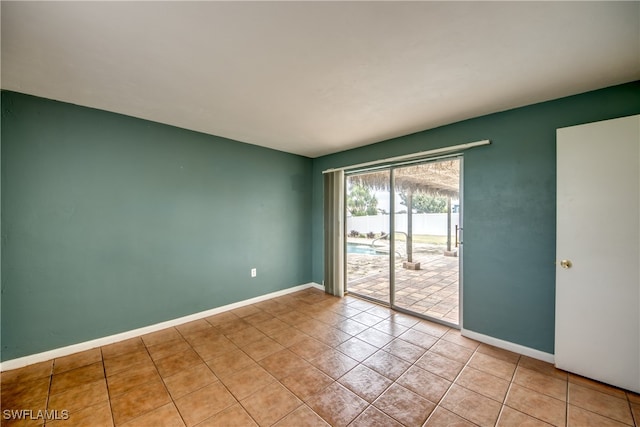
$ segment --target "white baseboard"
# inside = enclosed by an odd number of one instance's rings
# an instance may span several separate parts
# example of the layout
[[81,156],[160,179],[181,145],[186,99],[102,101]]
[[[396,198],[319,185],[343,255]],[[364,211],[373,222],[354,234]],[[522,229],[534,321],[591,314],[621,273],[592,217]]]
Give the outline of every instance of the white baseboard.
[[274,298],[312,287],[325,291],[323,286],[312,282],[263,295],[234,303],[200,312],[148,326],[92,340],[71,345],[35,354],[5,361],[0,363],[0,372],[19,368],[33,364],[46,361],[102,346],[118,342],[189,322],[238,308]]
[[325,291],[325,287],[324,286],[314,282],[311,282],[309,285],[314,288],[318,289],[319,290]]
[[550,363],[554,364],[554,355],[514,343],[489,336],[465,329],[461,329],[461,334],[464,336],[490,345],[517,353]]

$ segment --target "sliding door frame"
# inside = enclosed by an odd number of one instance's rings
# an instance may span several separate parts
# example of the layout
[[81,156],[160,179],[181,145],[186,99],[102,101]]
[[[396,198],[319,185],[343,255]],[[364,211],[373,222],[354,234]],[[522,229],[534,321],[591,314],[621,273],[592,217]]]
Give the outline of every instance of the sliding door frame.
[[[347,181],[349,177],[376,171],[389,170],[389,196],[390,204],[389,227],[390,242],[389,251],[389,303],[369,296],[356,293],[353,295],[387,306],[396,311],[407,314],[457,329],[461,329],[463,324],[463,220],[464,215],[463,198],[464,185],[463,166],[464,159],[463,153],[457,153],[405,161],[401,161],[369,168],[355,169],[344,173],[344,221],[346,234],[347,208]],[[458,325],[442,319],[434,318],[395,305],[395,261],[396,257],[395,214],[395,204],[396,200],[395,189],[395,170],[406,166],[430,163],[447,160],[456,158],[459,162],[459,230],[460,234],[458,252],[458,304],[459,310]],[[347,240],[345,235],[344,244],[344,275],[345,293],[348,293],[347,244]]]
[[[343,185],[344,190],[343,211],[343,220],[345,237],[344,242],[343,258],[344,266],[343,270],[344,278],[344,291],[345,295],[349,293],[348,286],[348,257],[347,248],[348,240],[346,236],[347,230],[347,200],[348,194],[347,187],[347,181],[350,177],[365,174],[369,172],[389,170],[389,165],[380,167],[364,169],[360,170],[356,169],[349,171],[345,171]],[[350,292],[360,298],[369,300],[382,305],[391,307],[390,302],[392,298],[391,285],[392,281],[393,269],[389,269],[389,303],[367,295],[360,294],[356,292]],[[389,262],[394,262],[396,256],[393,252],[395,249],[395,243],[393,238],[389,239],[390,247]],[[389,221],[390,236],[392,236],[393,228],[393,219],[392,221],[393,212],[390,212]],[[390,191],[390,206],[392,206],[394,196],[392,191]],[[392,173],[390,170],[390,176]]]

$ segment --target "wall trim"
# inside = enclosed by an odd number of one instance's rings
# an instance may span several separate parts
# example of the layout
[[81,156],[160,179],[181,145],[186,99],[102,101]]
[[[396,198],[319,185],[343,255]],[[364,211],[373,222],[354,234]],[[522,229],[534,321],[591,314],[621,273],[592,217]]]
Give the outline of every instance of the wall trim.
[[207,317],[241,307],[253,304],[313,287],[324,291],[324,287],[316,283],[311,282],[237,302],[196,313],[170,320],[124,332],[47,351],[1,362],[0,369],[2,372],[27,366],[33,364],[46,361],[79,352],[137,337],[164,329]]
[[518,344],[496,338],[466,329],[462,328],[461,331],[462,336],[463,336],[497,347],[524,355],[539,360],[554,364],[555,360],[554,354],[548,353]]
[[309,283],[309,286],[317,289],[323,291],[325,291],[325,287],[322,285],[314,282],[310,282],[312,283]]

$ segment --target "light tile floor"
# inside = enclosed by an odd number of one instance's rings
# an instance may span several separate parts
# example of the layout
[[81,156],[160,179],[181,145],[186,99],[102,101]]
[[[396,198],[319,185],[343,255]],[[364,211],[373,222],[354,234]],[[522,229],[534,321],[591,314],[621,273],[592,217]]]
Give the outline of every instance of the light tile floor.
[[[421,270],[411,270],[403,268],[401,262],[397,263],[395,271],[396,305],[410,311],[433,318],[447,321],[457,325],[459,321],[459,259],[455,257],[446,257],[440,254],[436,255],[419,254],[416,260],[421,263]],[[348,254],[347,263],[363,271],[362,276],[354,274],[355,279],[348,279],[347,288],[351,292],[387,303],[389,303],[389,283],[388,264],[380,266],[380,261],[388,261],[388,257],[354,254]]]
[[[461,336],[457,330],[399,313],[354,297],[335,298],[313,288],[111,345],[2,373],[1,384],[2,409],[68,410],[70,419],[47,422],[48,426],[301,426],[521,426],[631,426],[640,421],[640,396],[555,369],[552,365],[479,343]],[[43,421],[6,421],[3,416],[2,425],[42,426]]]

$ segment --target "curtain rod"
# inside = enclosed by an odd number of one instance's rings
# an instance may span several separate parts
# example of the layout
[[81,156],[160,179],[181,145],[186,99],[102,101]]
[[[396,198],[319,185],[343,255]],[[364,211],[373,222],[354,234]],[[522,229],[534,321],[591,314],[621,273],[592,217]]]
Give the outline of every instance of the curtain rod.
[[425,158],[438,154],[460,151],[479,146],[491,144],[490,140],[482,140],[479,141],[440,148],[416,153],[387,158],[363,163],[343,167],[328,169],[322,172],[323,174],[341,170],[345,171],[355,169],[387,163]]

